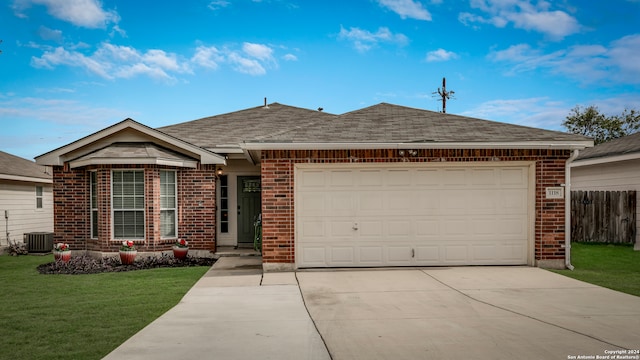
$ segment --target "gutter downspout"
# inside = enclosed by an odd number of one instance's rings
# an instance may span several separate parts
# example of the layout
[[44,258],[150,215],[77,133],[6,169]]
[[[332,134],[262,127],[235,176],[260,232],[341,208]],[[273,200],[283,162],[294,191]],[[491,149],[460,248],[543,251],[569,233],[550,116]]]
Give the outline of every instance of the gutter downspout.
[[566,268],[570,270],[574,270],[574,267],[571,263],[571,174],[570,165],[577,157],[580,151],[576,149],[577,150],[573,150],[572,154],[566,162],[565,167],[565,264]]

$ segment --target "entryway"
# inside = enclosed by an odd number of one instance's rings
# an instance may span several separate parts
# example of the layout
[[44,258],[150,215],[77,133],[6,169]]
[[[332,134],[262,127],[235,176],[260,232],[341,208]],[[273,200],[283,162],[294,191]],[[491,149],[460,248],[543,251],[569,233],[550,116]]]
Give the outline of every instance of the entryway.
[[237,176],[237,197],[238,201],[237,212],[238,219],[237,226],[237,243],[239,247],[253,247],[254,235],[254,224],[261,211],[261,178],[258,176]]

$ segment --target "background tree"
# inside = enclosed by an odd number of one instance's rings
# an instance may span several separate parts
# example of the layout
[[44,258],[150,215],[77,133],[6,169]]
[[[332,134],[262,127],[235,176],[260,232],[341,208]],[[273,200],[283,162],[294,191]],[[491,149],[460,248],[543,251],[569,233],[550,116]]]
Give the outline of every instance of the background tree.
[[599,111],[597,107],[592,105],[585,108],[578,106],[572,109],[570,113],[562,124],[569,132],[584,135],[593,138],[596,145],[611,140],[634,133],[640,130],[640,111],[633,109],[626,109],[619,115],[606,116]]

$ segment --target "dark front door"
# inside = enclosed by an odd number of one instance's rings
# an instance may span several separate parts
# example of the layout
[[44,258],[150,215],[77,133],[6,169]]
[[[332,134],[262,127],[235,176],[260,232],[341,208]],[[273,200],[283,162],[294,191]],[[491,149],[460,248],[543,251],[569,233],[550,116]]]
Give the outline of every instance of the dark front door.
[[254,223],[261,210],[261,178],[258,176],[238,176],[237,181],[238,216],[238,236],[237,240],[239,245],[248,245],[253,244],[254,238]]

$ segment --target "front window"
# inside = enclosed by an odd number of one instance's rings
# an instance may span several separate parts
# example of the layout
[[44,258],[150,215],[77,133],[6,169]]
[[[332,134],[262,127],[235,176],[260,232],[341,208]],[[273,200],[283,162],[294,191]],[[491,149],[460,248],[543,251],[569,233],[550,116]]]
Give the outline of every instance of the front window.
[[145,233],[145,225],[144,202],[145,198],[144,189],[144,171],[140,170],[114,170],[112,174],[112,204],[113,226],[113,239],[144,239]]
[[97,173],[93,170],[90,174],[90,201],[91,223],[91,238],[98,238],[98,217],[97,194]]
[[176,171],[160,171],[160,201],[161,207],[160,212],[160,216],[161,238],[171,238],[177,236],[177,223],[176,219],[177,211],[177,190]]

